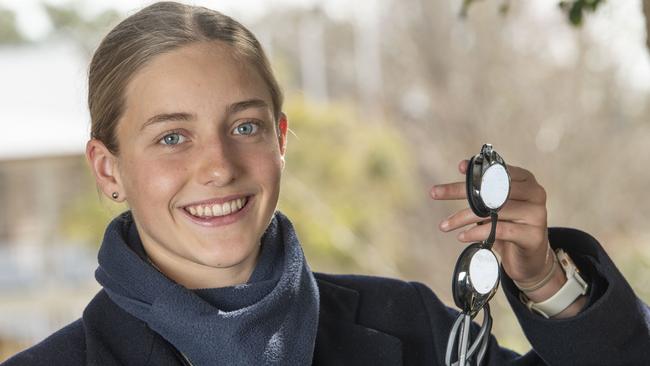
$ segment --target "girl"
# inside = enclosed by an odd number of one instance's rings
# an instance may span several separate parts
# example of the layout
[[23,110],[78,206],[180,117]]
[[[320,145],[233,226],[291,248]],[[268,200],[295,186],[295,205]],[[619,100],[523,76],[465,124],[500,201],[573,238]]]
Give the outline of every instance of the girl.
[[[109,223],[101,246],[96,277],[103,288],[90,303],[81,318],[35,346],[11,358],[4,365],[363,365],[443,365],[447,336],[457,313],[443,305],[424,284],[376,277],[312,273],[289,219],[276,209],[287,143],[288,118],[282,111],[283,96],[260,45],[252,33],[236,21],[216,11],[166,1],[148,7],[122,21],[104,38],[92,58],[89,74],[89,107],[93,126],[85,154],[101,192],[117,202],[127,202],[130,209]],[[500,347],[491,337],[486,358],[487,365],[641,364],[648,360],[650,311],[634,294],[597,242],[587,234],[569,229],[546,229],[546,193],[530,172],[510,165],[512,192],[500,215],[495,248],[501,255],[504,274],[503,287],[534,349],[522,357]],[[534,314],[520,299],[534,309],[573,284],[559,265],[552,248],[564,248],[586,282],[583,293],[570,293],[568,304]],[[466,208],[441,223],[441,230],[448,231],[471,225],[460,239],[468,243],[488,237],[489,225],[472,225],[482,220]],[[464,181],[432,187],[433,199],[465,199]],[[458,167],[464,175],[468,163],[463,160]]]

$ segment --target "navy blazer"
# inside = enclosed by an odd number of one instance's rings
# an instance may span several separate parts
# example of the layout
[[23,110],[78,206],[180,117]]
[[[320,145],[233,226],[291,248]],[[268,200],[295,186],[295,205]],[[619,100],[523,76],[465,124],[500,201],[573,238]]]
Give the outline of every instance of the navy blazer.
[[[448,334],[458,313],[443,304],[425,284],[380,277],[315,273],[320,293],[320,310],[313,365],[443,365]],[[563,247],[572,257],[590,283],[588,307],[574,317],[562,320],[546,319],[529,311],[517,298],[517,288],[503,272],[502,287],[533,349],[522,356],[499,346],[495,339],[491,337],[485,365],[650,365],[650,309],[635,294],[595,239],[587,234],[574,229],[552,228],[549,232],[549,239],[553,247]],[[139,365],[184,365],[185,361],[175,348],[141,321],[121,309],[101,290],[88,305],[81,318],[55,333],[40,343],[10,358],[1,366],[32,365]]]

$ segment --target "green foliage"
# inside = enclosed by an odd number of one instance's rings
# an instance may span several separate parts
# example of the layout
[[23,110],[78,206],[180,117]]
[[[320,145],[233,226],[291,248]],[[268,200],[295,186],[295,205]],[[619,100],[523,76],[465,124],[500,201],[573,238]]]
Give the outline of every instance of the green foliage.
[[60,34],[68,38],[74,39],[82,48],[89,52],[96,46],[101,36],[110,26],[118,21],[121,17],[120,13],[112,9],[105,10],[91,18],[82,14],[80,10],[80,4],[70,2],[64,5],[56,5],[45,3],[42,4],[54,28],[53,34]]
[[65,5],[56,5],[44,3],[43,6],[52,23],[55,30],[62,30],[71,31],[75,33],[81,33],[85,31],[95,32],[95,33],[108,26],[115,21],[121,16],[117,11],[112,9],[106,10],[91,18],[86,17],[80,14],[79,6],[73,3]]
[[[395,266],[395,257],[388,252],[400,246],[395,244],[403,236],[398,221],[399,213],[414,206],[416,197],[414,160],[398,130],[400,126],[390,125],[383,121],[361,120],[350,106],[336,103],[328,104],[318,104],[294,97],[288,104],[286,109],[290,122],[290,126],[297,136],[288,143],[282,194],[279,207],[293,220],[307,254],[314,262],[330,271],[342,271],[359,270],[388,272],[380,266]],[[375,253],[375,261],[368,261],[368,251]],[[359,253],[364,253],[364,264],[357,260]]]
[[559,3],[559,7],[566,12],[569,20],[573,25],[578,26],[582,24],[584,16],[584,13],[588,11],[593,13],[601,3],[602,4],[605,0],[569,0],[567,1],[562,1]]
[[16,18],[14,12],[10,10],[0,7],[0,44],[17,44],[25,42],[25,39],[18,30],[16,23]]
[[87,171],[86,178],[81,182],[80,193],[71,202],[62,213],[61,223],[59,230],[62,236],[74,242],[79,242],[88,244],[97,248],[101,243],[107,224],[116,216],[127,209],[126,205],[117,203],[105,198],[97,191],[93,177]]
[[[584,17],[584,13],[588,11],[594,13],[597,7],[606,1],[604,0],[561,0],[558,5],[566,14],[571,24],[575,26],[579,26],[582,24]],[[477,0],[463,0],[460,11],[460,17],[464,19],[467,15],[469,7]],[[499,7],[499,11],[503,16],[509,11],[510,5],[509,0],[504,0]]]

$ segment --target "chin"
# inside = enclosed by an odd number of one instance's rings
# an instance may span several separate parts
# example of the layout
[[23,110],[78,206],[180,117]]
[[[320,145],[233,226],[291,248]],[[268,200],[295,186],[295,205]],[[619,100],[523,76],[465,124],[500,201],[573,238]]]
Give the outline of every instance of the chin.
[[250,250],[243,251],[244,247],[243,245],[234,245],[227,248],[209,248],[212,250],[202,250],[197,253],[194,253],[195,262],[208,266],[216,268],[228,268],[236,266],[244,262],[252,255],[256,252],[257,246],[248,248]]

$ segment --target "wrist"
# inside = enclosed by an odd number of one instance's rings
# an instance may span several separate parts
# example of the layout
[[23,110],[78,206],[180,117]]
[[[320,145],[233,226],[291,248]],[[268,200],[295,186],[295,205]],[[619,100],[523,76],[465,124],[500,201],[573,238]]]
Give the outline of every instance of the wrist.
[[557,273],[556,268],[559,267],[557,258],[555,253],[551,248],[549,244],[547,244],[544,264],[541,272],[535,279],[535,277],[526,281],[519,281],[512,279],[518,289],[526,294],[536,292],[553,280],[557,280]]
[[565,318],[573,316],[580,312],[587,302],[585,295],[589,287],[577,268],[567,253],[558,248],[557,253],[558,260],[561,265],[560,269],[550,278],[543,285],[535,286],[534,291],[522,291],[520,294],[520,299],[530,310],[534,311],[547,318]]
[[560,290],[567,280],[566,276],[560,266],[555,266],[553,270],[552,276],[550,280],[540,288],[533,291],[523,291],[528,298],[534,302],[541,302],[547,300]]
[[[538,303],[547,300],[557,293],[567,281],[566,276],[561,268],[557,266],[553,277],[546,285],[539,289],[531,292],[527,292],[526,295],[531,301]],[[551,318],[555,319],[559,319],[571,317],[576,315],[583,309],[587,301],[587,297],[584,295],[580,295],[574,302],[561,312]]]

